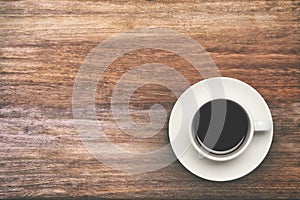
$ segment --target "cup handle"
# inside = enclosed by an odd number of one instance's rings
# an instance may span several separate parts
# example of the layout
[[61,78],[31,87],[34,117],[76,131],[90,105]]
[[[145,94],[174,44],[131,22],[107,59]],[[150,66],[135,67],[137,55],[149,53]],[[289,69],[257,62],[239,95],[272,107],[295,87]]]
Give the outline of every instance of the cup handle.
[[259,121],[255,121],[254,124],[254,130],[257,131],[266,131],[271,129],[271,125],[272,126],[270,121],[268,120],[261,120]]

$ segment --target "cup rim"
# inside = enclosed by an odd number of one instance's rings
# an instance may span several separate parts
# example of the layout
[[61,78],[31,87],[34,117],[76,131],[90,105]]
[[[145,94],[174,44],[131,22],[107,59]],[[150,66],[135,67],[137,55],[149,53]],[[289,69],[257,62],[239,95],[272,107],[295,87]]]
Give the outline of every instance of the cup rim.
[[[191,120],[189,122],[189,137],[192,144],[198,153],[208,159],[215,161],[227,161],[233,159],[237,157],[245,151],[249,145],[253,137],[254,133],[254,123],[253,118],[251,114],[247,108],[243,103],[236,99],[225,95],[224,97],[216,97],[207,99],[198,104],[198,108],[193,112]],[[199,109],[204,105],[209,102],[218,99],[223,99],[232,101],[236,103],[242,107],[246,113],[249,121],[249,125],[247,136],[243,142],[242,143],[239,150],[238,149],[226,155],[220,155],[214,154],[205,150],[199,146],[195,140],[194,134],[193,131],[193,124],[194,118]]]

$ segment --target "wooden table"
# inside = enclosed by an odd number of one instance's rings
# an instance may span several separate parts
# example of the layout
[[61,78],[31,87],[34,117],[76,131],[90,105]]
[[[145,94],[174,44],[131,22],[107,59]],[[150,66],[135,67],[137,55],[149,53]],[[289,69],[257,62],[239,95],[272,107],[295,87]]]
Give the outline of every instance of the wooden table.
[[[300,1],[154,1],[135,1],[107,0],[103,1],[35,0],[1,0],[0,5],[0,169],[0,198],[20,198],[24,197],[37,198],[80,198],[84,197],[113,198],[159,198],[171,199],[202,198],[206,199],[229,198],[261,198],[266,199],[281,198],[300,199],[300,94],[299,29]],[[191,174],[177,161],[166,167],[154,172],[132,175],[110,168],[91,156],[84,146],[74,126],[72,112],[72,94],[75,77],[86,55],[101,42],[118,33],[142,27],[166,27],[189,36],[204,47],[218,66],[221,75],[239,79],[249,84],[259,91],[266,100],[272,112],[274,123],[274,137],[272,146],[268,155],[262,164],[250,174],[236,181],[221,183],[206,181]],[[202,79],[187,61],[172,53],[156,49],[143,49],[130,52],[120,57],[111,64],[100,81],[96,93],[97,117],[104,125],[113,121],[110,106],[110,100],[114,86],[126,70],[145,63],[157,62],[170,66],[180,73],[192,84]],[[147,112],[144,116],[134,115],[136,110],[147,110],[154,102],[163,105],[169,113],[176,100],[175,96],[166,87],[155,84],[147,84],[136,91],[129,102],[133,118],[138,121],[150,121]],[[151,138],[141,139],[126,135],[115,126],[107,126],[104,130],[112,141],[126,150],[136,152],[147,152],[159,148],[168,143],[167,124],[160,133]]]

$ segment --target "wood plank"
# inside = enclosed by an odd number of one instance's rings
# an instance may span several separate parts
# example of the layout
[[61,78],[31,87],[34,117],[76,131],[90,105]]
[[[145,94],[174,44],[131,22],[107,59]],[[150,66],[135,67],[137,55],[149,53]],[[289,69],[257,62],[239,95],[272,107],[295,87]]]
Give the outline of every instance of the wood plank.
[[[107,0],[102,1],[40,0],[1,0],[0,5],[0,155],[0,198],[81,198],[85,197],[112,198],[154,198],[175,199],[198,198],[211,199],[224,198],[263,199],[286,198],[295,199],[300,197],[300,138],[300,94],[299,29],[300,1],[262,1],[211,1],[207,0],[177,1],[165,0],[139,1]],[[84,147],[74,126],[72,112],[72,94],[75,77],[86,55],[101,42],[119,33],[141,27],[166,27],[182,33],[192,38],[204,47],[218,66],[221,75],[239,79],[251,85],[260,92],[270,106],[274,122],[274,139],[270,152],[265,160],[254,172],[239,180],[223,183],[210,182],[199,178],[190,173],[177,161],[165,168],[151,173],[131,175],[112,169],[92,157]],[[128,151],[139,152],[152,151],[168,144],[167,123],[160,133],[151,138],[141,139],[126,135],[113,124],[110,101],[115,84],[126,71],[144,63],[155,62],[171,66],[186,78],[191,85],[202,79],[187,61],[170,52],[154,49],[145,49],[126,53],[111,64],[98,84],[96,96],[97,118],[105,128],[105,132],[112,141]],[[154,84],[148,84],[138,89],[131,98],[130,107],[133,118],[146,122],[149,118],[147,113],[140,115],[140,111],[147,109],[155,103],[160,103],[166,108],[168,116],[176,100],[174,94],[165,87]],[[182,82],[178,81],[178,88],[182,87]]]

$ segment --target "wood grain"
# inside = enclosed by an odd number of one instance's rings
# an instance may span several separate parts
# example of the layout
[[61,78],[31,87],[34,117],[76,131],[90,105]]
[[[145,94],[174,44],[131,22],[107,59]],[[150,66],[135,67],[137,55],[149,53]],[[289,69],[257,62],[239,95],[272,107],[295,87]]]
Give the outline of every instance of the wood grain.
[[[299,29],[300,1],[170,1],[134,1],[108,0],[104,1],[34,0],[1,0],[0,5],[0,165],[0,198],[81,198],[85,197],[112,198],[149,198],[182,199],[191,198],[208,199],[239,198],[248,199],[300,198],[300,94]],[[270,106],[274,122],[274,139],[270,152],[264,161],[254,172],[239,180],[223,183],[216,183],[203,180],[191,174],[177,161],[165,168],[154,172],[135,175],[129,175],[108,167],[92,157],[84,147],[74,127],[72,113],[72,94],[74,81],[79,68],[85,57],[96,45],[115,34],[140,27],[166,27],[190,36],[207,50],[217,65],[222,75],[239,79],[251,85],[260,92]],[[110,108],[110,99],[115,84],[125,71],[141,64],[155,61],[172,67],[179,72],[192,84],[202,79],[195,72],[191,65],[177,55],[165,51],[152,49],[144,49],[127,53],[116,60],[109,66],[98,86],[96,95],[97,115],[106,127],[105,131],[113,142],[130,151],[141,152],[153,151],[168,143],[167,126],[158,134],[145,140],[127,136],[115,127],[107,124],[113,120]],[[149,121],[148,115],[135,115],[137,110],[146,109],[156,102],[162,104],[169,113],[177,98],[165,87],[154,84],[148,84],[137,90],[131,99],[130,106],[133,116],[136,120]]]

